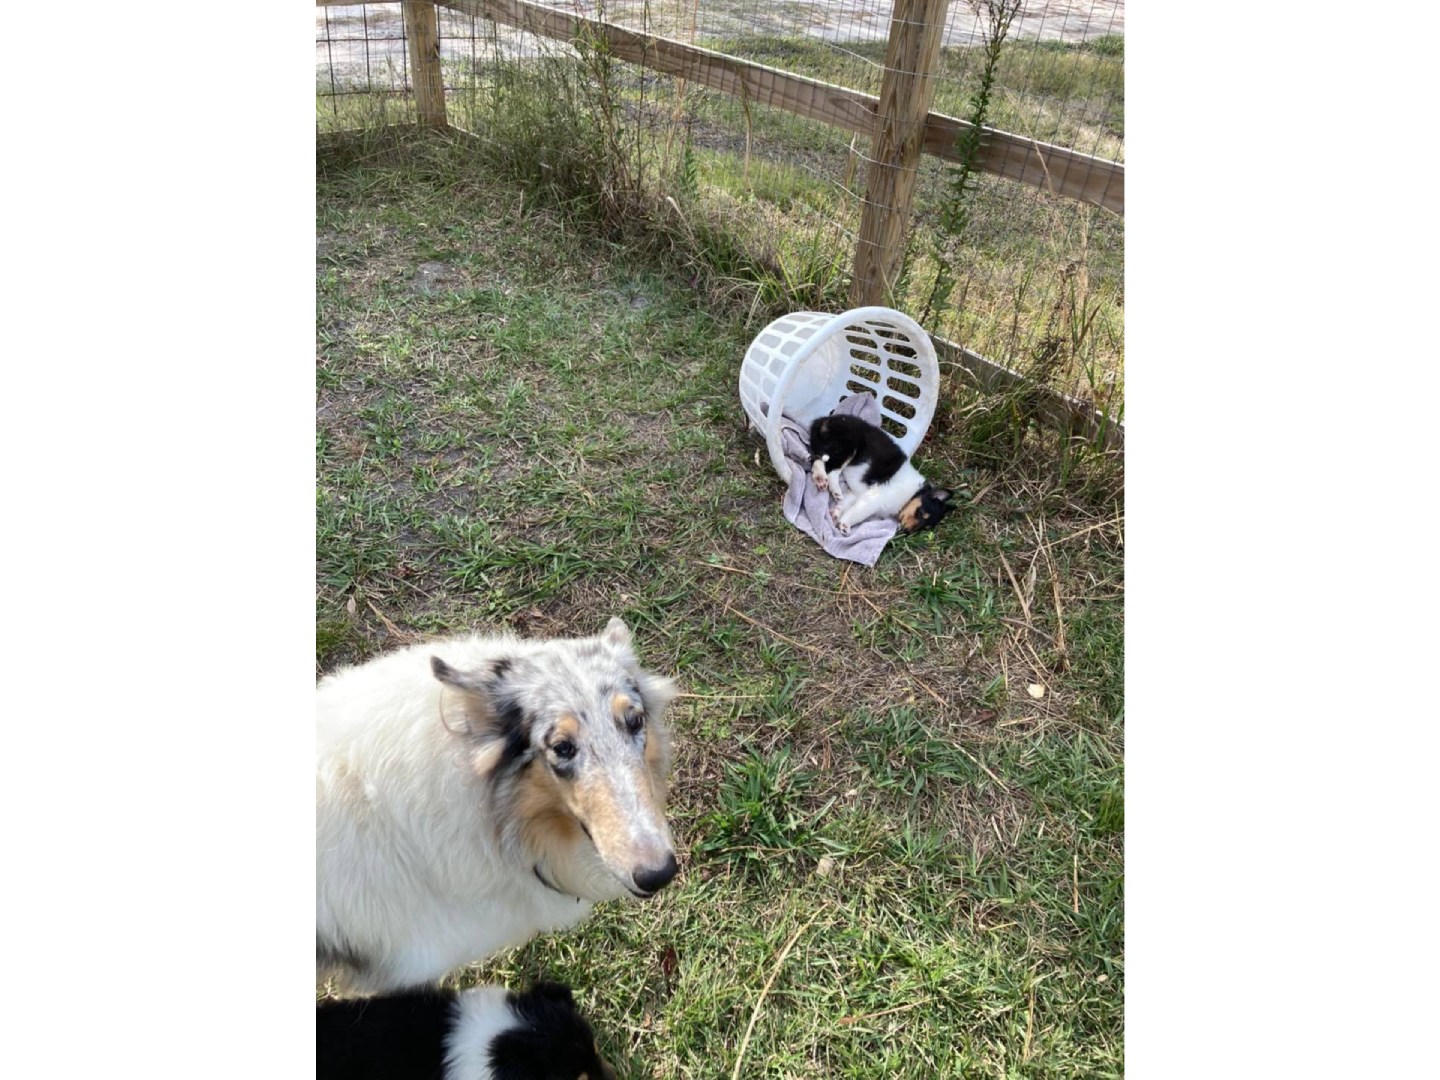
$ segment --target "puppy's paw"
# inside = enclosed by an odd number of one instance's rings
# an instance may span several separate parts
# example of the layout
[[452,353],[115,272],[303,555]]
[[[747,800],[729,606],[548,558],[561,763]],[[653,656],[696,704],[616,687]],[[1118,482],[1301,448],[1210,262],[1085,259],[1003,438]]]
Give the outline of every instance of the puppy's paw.
[[818,491],[827,491],[829,486],[827,477],[822,473],[817,473],[813,475],[814,485]]
[[842,521],[838,504],[831,507],[829,513],[830,520],[837,530],[843,535],[848,535],[851,527]]

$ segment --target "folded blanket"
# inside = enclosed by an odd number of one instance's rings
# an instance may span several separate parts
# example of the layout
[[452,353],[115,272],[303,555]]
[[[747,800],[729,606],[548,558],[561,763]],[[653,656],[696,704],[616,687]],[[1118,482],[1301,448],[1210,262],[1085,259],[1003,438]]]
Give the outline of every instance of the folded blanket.
[[[885,546],[899,529],[897,518],[875,518],[858,523],[847,535],[841,534],[829,517],[832,492],[816,490],[812,476],[809,449],[809,425],[798,422],[787,413],[782,413],[780,432],[783,452],[792,465],[789,487],[782,505],[785,518],[815,540],[832,556],[870,566],[874,566]],[[867,392],[848,396],[833,410],[832,415],[854,415],[871,424],[879,425],[881,416],[875,395]]]

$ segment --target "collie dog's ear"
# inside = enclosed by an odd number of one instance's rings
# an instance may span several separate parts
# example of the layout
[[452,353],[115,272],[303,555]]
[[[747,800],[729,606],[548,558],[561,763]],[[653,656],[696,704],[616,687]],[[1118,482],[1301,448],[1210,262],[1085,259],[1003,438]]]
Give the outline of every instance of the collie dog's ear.
[[431,655],[430,664],[435,678],[442,683],[464,691],[483,692],[488,689],[487,678],[493,678],[494,673],[493,669],[480,674],[460,671],[452,667],[439,657]]
[[654,785],[654,791],[663,806],[668,797],[668,779],[672,765],[672,756],[669,726],[665,721],[665,714],[678,689],[676,683],[665,675],[638,668],[634,673],[643,702],[648,728],[644,757]]
[[632,634],[625,622],[617,616],[610,619],[599,637],[606,644],[617,649],[628,649],[632,643]]
[[671,702],[678,692],[678,685],[669,677],[639,668],[636,672],[638,686],[644,705],[645,712],[648,718],[657,721],[662,719]]
[[442,685],[457,690],[451,701],[441,700],[441,719],[445,727],[454,734],[480,740],[492,735],[499,718],[497,699],[511,661],[503,658],[489,662],[477,671],[459,671],[437,656],[432,656],[430,662],[433,675]]

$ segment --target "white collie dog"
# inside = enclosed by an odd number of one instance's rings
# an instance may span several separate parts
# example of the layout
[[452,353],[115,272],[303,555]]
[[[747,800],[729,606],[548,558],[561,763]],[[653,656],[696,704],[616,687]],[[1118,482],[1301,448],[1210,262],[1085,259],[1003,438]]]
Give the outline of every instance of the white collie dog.
[[676,690],[671,680],[641,669],[632,650],[630,630],[616,617],[598,637],[539,641],[477,636],[414,646],[329,676],[317,685],[317,978],[333,976],[348,993],[381,993],[438,980],[454,969],[584,919],[599,900],[650,897],[679,871],[664,810],[670,758],[664,713]]

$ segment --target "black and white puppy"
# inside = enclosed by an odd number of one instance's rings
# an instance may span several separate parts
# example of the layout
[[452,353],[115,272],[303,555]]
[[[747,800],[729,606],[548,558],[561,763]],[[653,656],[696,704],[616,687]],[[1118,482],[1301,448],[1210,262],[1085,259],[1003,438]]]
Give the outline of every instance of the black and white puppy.
[[818,490],[829,490],[840,500],[831,507],[830,515],[840,532],[847,535],[853,525],[874,517],[899,517],[901,533],[913,533],[937,526],[944,515],[954,509],[950,490],[933,487],[911,464],[902,449],[886,431],[851,415],[832,415],[815,419],[809,429],[813,479]]
[[481,986],[463,992],[426,989],[370,998],[328,1000],[317,1003],[317,1080],[614,1080],[615,1074],[601,1058],[591,1028],[577,1010],[569,987],[541,982],[520,995],[498,986]]

